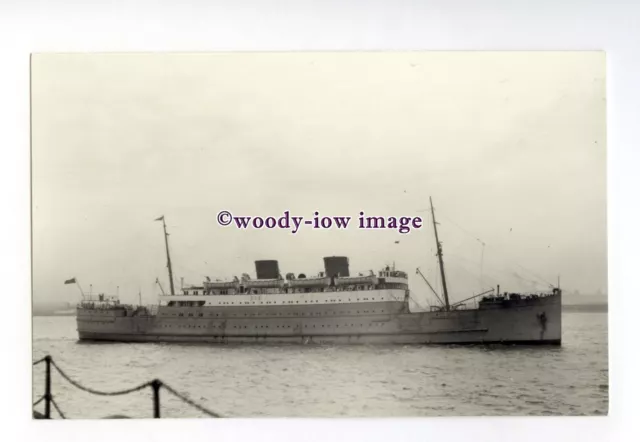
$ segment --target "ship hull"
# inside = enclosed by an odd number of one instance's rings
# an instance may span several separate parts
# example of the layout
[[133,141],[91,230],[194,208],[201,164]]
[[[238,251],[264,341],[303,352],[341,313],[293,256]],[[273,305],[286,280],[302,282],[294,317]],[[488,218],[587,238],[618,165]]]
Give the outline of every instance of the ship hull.
[[211,344],[356,344],[373,345],[396,344],[408,345],[417,344],[488,344],[561,345],[561,294],[537,298],[504,302],[487,308],[434,312],[408,312],[406,300],[370,303],[258,307],[163,307],[155,316],[118,316],[117,312],[105,311],[79,310],[77,319],[79,339],[90,341],[204,343]]

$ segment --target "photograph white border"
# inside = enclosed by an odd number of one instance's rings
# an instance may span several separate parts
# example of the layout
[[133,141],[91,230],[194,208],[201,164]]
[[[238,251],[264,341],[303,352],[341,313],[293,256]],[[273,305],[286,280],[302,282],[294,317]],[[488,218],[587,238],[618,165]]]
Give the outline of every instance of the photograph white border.
[[[3,338],[0,411],[7,440],[71,441],[158,440],[174,441],[183,439],[277,441],[291,440],[406,441],[444,440],[473,441],[569,441],[640,440],[634,407],[639,391],[637,315],[640,310],[640,279],[637,275],[640,218],[637,209],[640,159],[639,136],[640,70],[637,19],[640,14],[640,2],[554,1],[430,1],[408,0],[380,1],[218,1],[208,0],[173,2],[157,0],[94,2],[6,0],[0,6],[0,40],[3,46],[0,67],[0,125],[2,209],[1,223],[2,315],[0,334]],[[608,182],[610,407],[608,417],[572,418],[486,418],[336,419],[125,420],[52,422],[34,421],[30,417],[31,381],[30,164],[29,55],[35,52],[146,52],[291,51],[426,50],[604,50],[607,54],[607,116]]]

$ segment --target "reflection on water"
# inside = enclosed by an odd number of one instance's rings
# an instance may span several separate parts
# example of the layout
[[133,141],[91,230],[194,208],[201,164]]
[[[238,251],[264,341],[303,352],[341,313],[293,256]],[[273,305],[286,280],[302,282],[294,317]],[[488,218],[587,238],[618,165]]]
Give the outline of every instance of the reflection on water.
[[[67,373],[87,386],[106,391],[127,388],[156,377],[205,406],[226,416],[253,417],[267,416],[346,417],[493,415],[601,415],[608,412],[607,313],[563,313],[563,347],[474,346],[232,346],[168,344],[78,343],[74,317],[34,317],[34,361],[49,353]],[[98,418],[113,414],[144,418],[152,416],[151,392],[147,389],[127,396],[109,397],[94,396],[76,389],[54,372],[52,390],[62,411],[70,418]],[[201,413],[165,393],[162,398],[162,417],[200,417]],[[34,367],[34,400],[42,396],[44,385],[44,366]]]

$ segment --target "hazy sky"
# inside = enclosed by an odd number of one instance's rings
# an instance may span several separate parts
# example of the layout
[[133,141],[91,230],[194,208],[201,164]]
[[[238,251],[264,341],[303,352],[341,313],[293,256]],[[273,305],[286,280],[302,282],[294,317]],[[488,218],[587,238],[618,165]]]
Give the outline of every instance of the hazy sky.
[[[176,282],[200,283],[205,277],[226,278],[246,272],[254,275],[254,259],[279,259],[281,271],[314,274],[322,269],[322,256],[349,255],[352,272],[375,270],[392,263],[408,272],[417,297],[427,294],[426,285],[414,275],[419,265],[433,282],[437,281],[433,232],[427,212],[429,195],[434,198],[452,299],[463,299],[484,286],[500,283],[506,290],[533,289],[532,278],[555,282],[559,273],[563,289],[585,292],[607,291],[605,55],[597,52],[443,53],[307,53],[128,55],[34,55],[32,61],[33,264],[35,301],[78,299],[77,289],[62,282],[76,276],[85,289],[114,293],[117,285],[124,301],[136,301],[139,287],[146,302],[155,302],[155,277],[169,290],[161,223],[153,219],[166,215]],[[317,209],[321,215],[357,216],[362,209],[369,215],[424,216],[424,227],[404,236],[393,230],[315,230],[303,226],[295,236],[286,230],[241,231],[217,225],[216,214],[224,209],[239,215],[281,216],[284,209],[309,219]]]

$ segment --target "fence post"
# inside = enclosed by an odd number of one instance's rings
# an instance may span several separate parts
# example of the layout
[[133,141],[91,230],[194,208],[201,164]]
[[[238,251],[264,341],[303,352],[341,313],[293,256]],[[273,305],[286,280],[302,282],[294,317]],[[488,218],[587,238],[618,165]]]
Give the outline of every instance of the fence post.
[[45,381],[45,411],[44,415],[46,420],[51,418],[51,401],[52,397],[51,390],[51,358],[48,354],[44,359],[46,364]]
[[162,384],[158,379],[154,379],[151,383],[151,386],[153,390],[154,412],[154,418],[160,418],[160,388]]

